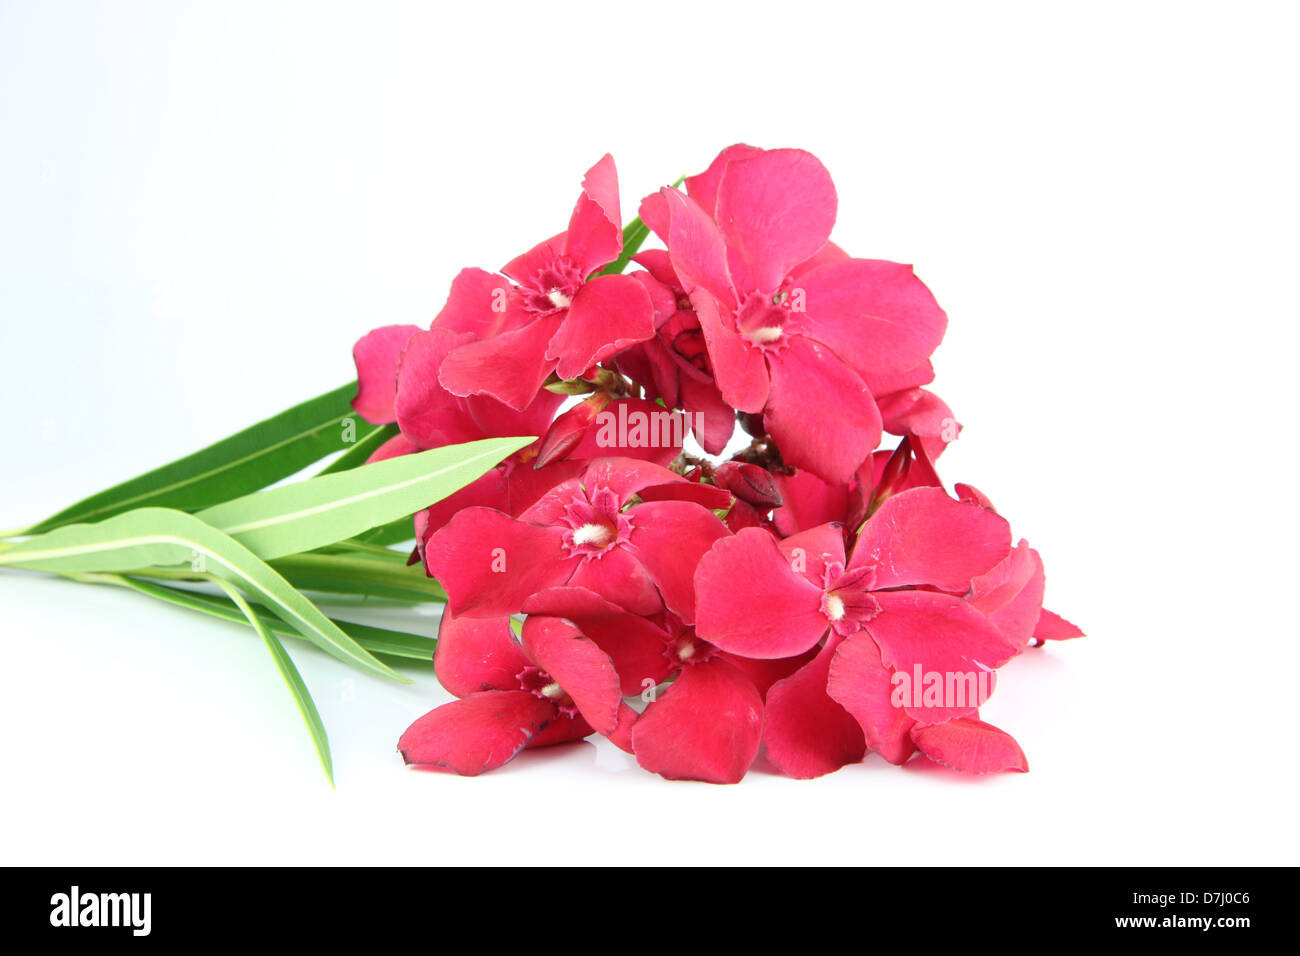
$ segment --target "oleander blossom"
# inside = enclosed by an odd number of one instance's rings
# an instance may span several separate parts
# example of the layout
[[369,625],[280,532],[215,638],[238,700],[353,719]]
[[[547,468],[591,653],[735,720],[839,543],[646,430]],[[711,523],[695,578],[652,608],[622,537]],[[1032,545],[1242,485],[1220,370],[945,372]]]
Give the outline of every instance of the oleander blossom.
[[[371,455],[374,460],[488,437],[531,436],[535,439],[468,486],[416,513],[414,555],[447,593],[434,660],[438,680],[454,698],[411,723],[397,748],[409,765],[473,776],[499,767],[523,752],[603,737],[661,778],[734,785],[755,768],[805,780],[867,760],[926,760],[966,773],[1024,772],[1029,762],[1014,737],[981,717],[1003,667],[1030,649],[1083,636],[1079,627],[1043,607],[1046,579],[1042,557],[974,485],[944,483],[945,450],[962,432],[953,409],[929,388],[948,317],[909,265],[852,256],[830,240],[840,206],[828,170],[808,151],[736,145],[723,150],[703,172],[644,197],[638,222],[623,231],[614,161],[607,155],[588,170],[566,228],[493,272],[471,267],[460,271],[430,326],[382,325],[356,343],[357,413],[397,431]],[[670,412],[688,414],[692,436],[649,442],[599,423],[644,423]],[[639,248],[647,233],[665,248]]]

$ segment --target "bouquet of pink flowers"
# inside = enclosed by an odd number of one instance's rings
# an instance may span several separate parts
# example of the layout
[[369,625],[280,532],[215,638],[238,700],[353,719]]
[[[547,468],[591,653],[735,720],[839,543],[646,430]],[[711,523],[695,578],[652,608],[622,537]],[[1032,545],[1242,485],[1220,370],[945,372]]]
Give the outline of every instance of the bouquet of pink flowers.
[[[942,485],[937,462],[961,429],[948,406],[927,388],[948,318],[909,265],[853,257],[830,241],[838,200],[827,169],[805,150],[726,148],[705,171],[645,197],[633,223],[623,227],[614,161],[607,155],[589,169],[567,227],[493,272],[463,269],[430,327],[386,326],[366,334],[354,347],[358,383],[298,407],[195,455],[88,499],[0,543],[0,563],[121,587],[254,626],[287,679],[329,771],[325,729],[278,635],[302,636],[352,665],[401,680],[390,664],[432,655],[439,681],[455,698],[411,724],[397,745],[406,763],[475,776],[526,750],[602,735],[665,778],[737,783],[762,753],[777,772],[802,779],[827,774],[874,751],[898,765],[918,754],[963,772],[1028,769],[1016,740],[978,717],[1000,666],[1029,647],[1082,635],[1077,627],[1043,607],[1043,561],[976,488]],[[335,620],[303,592],[363,594],[403,601],[446,601],[436,643],[423,636]],[[341,448],[344,452],[313,479],[267,487]],[[665,248],[642,248],[652,233]]]

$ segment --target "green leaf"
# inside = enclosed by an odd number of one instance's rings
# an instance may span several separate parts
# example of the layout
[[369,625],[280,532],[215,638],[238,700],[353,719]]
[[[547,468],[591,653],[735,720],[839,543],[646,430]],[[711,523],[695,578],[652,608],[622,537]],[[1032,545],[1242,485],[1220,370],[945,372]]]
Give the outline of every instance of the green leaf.
[[313,550],[356,535],[424,508],[479,478],[508,455],[536,440],[530,437],[489,439],[449,446],[382,461],[245,496],[199,512],[196,517],[236,539],[260,557],[270,559]]
[[24,541],[0,553],[0,565],[61,573],[120,572],[188,564],[196,574],[212,573],[226,577],[254,592],[274,613],[328,653],[367,672],[403,682],[409,682],[356,643],[276,571],[235,540],[190,515],[168,509],[143,507],[95,524],[70,525]]
[[320,471],[319,476],[349,470],[364,464],[372,453],[391,438],[400,433],[397,425],[389,424],[374,429],[363,438],[357,441],[345,452],[329,465]]
[[25,531],[33,535],[73,523],[100,520],[141,506],[164,507],[191,511],[261,489],[293,474],[330,453],[349,447],[344,437],[362,441],[375,429],[352,410],[350,402],[356,391],[355,382],[298,405],[193,454],[79,501]]
[[[394,659],[431,661],[437,643],[436,638],[330,618],[338,627],[371,653]],[[245,623],[245,615],[229,600],[218,595],[184,589],[113,574],[111,582],[165,602],[190,609],[214,617],[241,624]],[[300,636],[296,630],[274,616],[260,605],[254,605],[254,609],[266,626],[279,635]]]
[[231,585],[218,581],[231,600],[243,613],[248,621],[262,638],[293,697],[308,729],[330,785],[334,786],[331,755],[326,731],[314,702],[296,667],[281,643],[264,624],[237,589]]
[[287,556],[273,561],[272,566],[298,589],[336,594],[421,603],[428,602],[447,602],[446,593],[434,579],[428,577],[422,566],[406,567],[404,563],[394,563],[386,560],[329,554],[310,553]]

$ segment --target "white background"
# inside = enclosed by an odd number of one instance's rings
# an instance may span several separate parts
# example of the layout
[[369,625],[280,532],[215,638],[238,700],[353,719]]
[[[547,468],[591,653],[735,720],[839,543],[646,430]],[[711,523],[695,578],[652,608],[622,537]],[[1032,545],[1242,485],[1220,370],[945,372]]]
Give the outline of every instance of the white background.
[[376,324],[429,322],[461,265],[495,266],[563,226],[584,169],[609,150],[619,163],[626,218],[644,193],[703,166],[730,142],[810,148],[829,166],[840,191],[838,241],[856,255],[912,261],[951,315],[935,387],[967,426],[943,473],[984,489],[1047,560],[1049,605],[1083,625],[1091,636],[1012,661],[984,715],[1020,739],[1032,773],[973,780],[921,765],[898,771],[875,758],[815,782],[754,773],[736,788],[662,782],[604,743],[533,754],[478,780],[406,771],[393,747],[405,725],[445,697],[426,668],[410,688],[365,678],[298,644],[292,648],[332,734],[338,789],[329,790],[281,679],[252,633],[121,593],[14,573],[0,574],[0,858],[6,863],[947,863],[1296,863],[1295,421],[1297,209],[1295,16],[1286,4],[655,3],[345,5],[0,3],[0,401],[4,410],[0,526],[15,527],[350,379],[352,341]]

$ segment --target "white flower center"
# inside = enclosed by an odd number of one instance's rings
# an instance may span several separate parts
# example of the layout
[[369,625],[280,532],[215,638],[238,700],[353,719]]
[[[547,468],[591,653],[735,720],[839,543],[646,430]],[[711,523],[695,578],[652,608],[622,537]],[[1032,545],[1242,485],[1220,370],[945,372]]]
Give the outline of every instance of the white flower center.
[[833,621],[842,620],[845,615],[845,606],[843,601],[837,594],[826,594],[826,611],[829,617]]
[[782,328],[777,326],[762,326],[748,333],[750,340],[759,344],[765,344],[774,342],[780,338],[782,334]]
[[575,530],[573,534],[573,544],[578,545],[589,544],[599,546],[603,546],[609,543],[615,533],[608,525],[593,523],[588,523]]
[[557,308],[568,308],[572,300],[557,288],[552,288],[547,294],[549,301]]
[[556,682],[551,682],[543,687],[540,692],[544,696],[550,699],[557,699],[563,697],[565,693],[561,686]]

